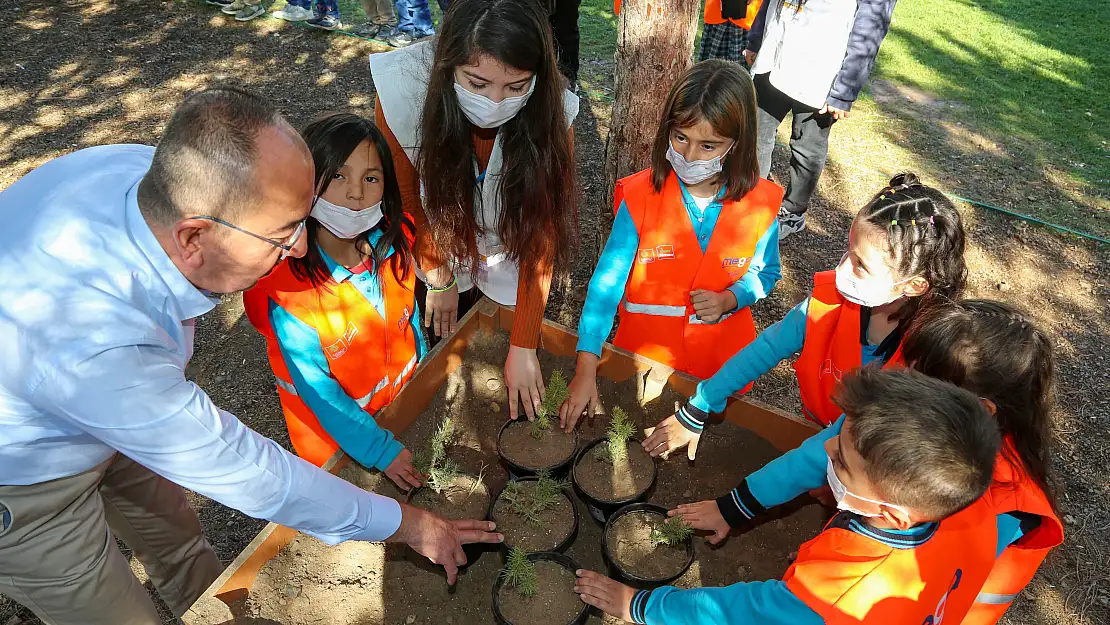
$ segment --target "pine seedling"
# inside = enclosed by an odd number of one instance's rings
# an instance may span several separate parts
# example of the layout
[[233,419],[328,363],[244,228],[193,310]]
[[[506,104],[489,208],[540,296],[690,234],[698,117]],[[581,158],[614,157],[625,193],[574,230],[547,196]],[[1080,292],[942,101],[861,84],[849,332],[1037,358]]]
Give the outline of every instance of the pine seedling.
[[500,497],[516,515],[522,517],[529,523],[537,526],[543,524],[539,514],[554,507],[564,496],[562,491],[570,486],[567,479],[560,480],[553,478],[548,471],[540,471],[531,489],[526,489],[521,482],[514,481],[507,484]]
[[546,388],[545,393],[535,419],[531,422],[531,434],[533,438],[538,440],[554,426],[554,416],[558,414],[559,408],[569,395],[568,383],[561,370],[557,369],[552,373]]
[[538,589],[538,582],[535,564],[527,558],[527,553],[514,547],[508,554],[506,565],[501,574],[507,584],[518,592],[522,597],[529,598],[534,596]]
[[437,493],[441,493],[452,485],[460,474],[460,468],[457,463],[447,458],[447,450],[454,441],[455,433],[453,419],[445,417],[433,434],[426,450],[419,450],[414,454],[413,465],[418,472],[426,476],[426,484]]
[[446,490],[453,486],[458,477],[462,474],[459,466],[455,461],[444,458],[437,464],[431,467],[426,474],[427,477],[425,481],[427,485],[438,494],[442,494]]
[[663,545],[674,546],[680,544],[693,534],[693,528],[680,517],[677,516],[668,518],[662,525],[650,532],[649,538],[653,546],[657,547]]
[[606,441],[595,447],[595,456],[599,459],[614,464],[627,461],[627,442],[635,433],[636,429],[634,425],[628,418],[625,412],[619,406],[613,408],[607,433]]

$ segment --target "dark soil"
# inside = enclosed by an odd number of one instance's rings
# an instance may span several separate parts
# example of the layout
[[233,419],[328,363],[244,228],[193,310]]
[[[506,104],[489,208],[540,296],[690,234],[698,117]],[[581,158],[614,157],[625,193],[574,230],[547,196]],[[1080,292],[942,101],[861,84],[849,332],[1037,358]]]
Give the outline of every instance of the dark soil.
[[576,451],[576,438],[574,434],[565,434],[559,427],[556,419],[552,428],[542,433],[538,440],[531,435],[530,423],[526,421],[519,421],[508,424],[500,437],[501,449],[507,459],[522,467],[535,470],[552,468],[570,459]]
[[[537,520],[530,520],[514,512],[511,507],[500,497],[494,504],[492,519],[497,525],[498,529],[505,537],[505,545],[510,548],[514,547],[529,552],[552,551],[574,531],[574,504],[569,495],[559,499],[554,506],[538,513]],[[529,480],[520,482],[522,488],[526,493],[534,490],[536,482]]]
[[575,468],[574,475],[578,485],[584,492],[598,500],[609,502],[626,501],[642,493],[650,486],[654,461],[638,442],[629,440],[626,444],[627,450],[627,459],[616,463],[612,462],[607,453],[602,458],[600,449],[605,443],[600,443],[589,449],[579,460]]
[[572,621],[580,612],[583,606],[580,598],[574,591],[576,574],[555,562],[541,560],[535,563],[538,582],[537,594],[529,598],[522,597],[517,591],[504,584],[498,593],[501,613],[512,625],[564,625]]
[[452,486],[438,493],[429,487],[421,488],[414,493],[411,502],[415,506],[428,510],[444,518],[451,520],[478,519],[484,518],[488,509],[491,494],[487,485],[470,475],[462,475],[457,478]]
[[651,532],[662,526],[666,519],[663,515],[649,511],[635,511],[623,515],[612,524],[605,536],[605,543],[618,564],[627,572],[646,580],[663,580],[678,574],[686,564],[688,556],[685,542],[675,545],[654,545],[650,539]]

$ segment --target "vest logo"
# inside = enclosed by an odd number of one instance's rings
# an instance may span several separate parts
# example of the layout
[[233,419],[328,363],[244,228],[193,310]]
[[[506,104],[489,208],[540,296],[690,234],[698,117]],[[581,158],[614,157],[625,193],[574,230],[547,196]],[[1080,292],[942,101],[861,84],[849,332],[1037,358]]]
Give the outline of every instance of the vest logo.
[[664,244],[651,248],[643,248],[638,250],[638,262],[642,264],[648,264],[660,260],[672,260],[676,258],[676,254],[674,246],[670,244]]
[[354,338],[358,335],[358,329],[350,320],[343,335],[343,340],[348,344],[352,342]]
[[342,335],[336,342],[326,347],[325,352],[330,359],[335,360],[345,355],[352,341],[359,333],[358,329],[353,322],[349,321],[347,326]]
[[397,324],[398,330],[403,332],[407,324],[408,325],[412,315],[410,308],[406,306],[400,319]]
[[671,259],[675,259],[675,253],[673,245],[660,245],[656,247],[656,252],[658,259],[662,260]]
[[953,581],[949,589],[940,600],[933,614],[925,619],[922,625],[942,625],[944,619],[947,602],[951,593],[957,589],[962,577],[962,569],[957,569],[955,573]]
[[721,268],[738,267],[742,268],[748,263],[748,258],[735,258],[730,257],[722,259]]
[[824,362],[818,377],[824,377],[831,374],[837,382],[841,382],[843,375],[843,371],[838,368],[833,364],[831,359],[826,359]]
[[638,262],[642,264],[647,264],[651,263],[655,261],[655,251],[652,247],[638,250]]

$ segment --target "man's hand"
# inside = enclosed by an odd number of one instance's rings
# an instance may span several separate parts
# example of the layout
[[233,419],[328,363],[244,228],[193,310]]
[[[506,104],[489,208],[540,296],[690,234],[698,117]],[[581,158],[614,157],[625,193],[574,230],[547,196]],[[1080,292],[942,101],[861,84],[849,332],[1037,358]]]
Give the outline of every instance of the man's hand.
[[426,557],[434,564],[442,565],[446,571],[448,584],[453,585],[457,582],[458,567],[465,564],[467,560],[462,548],[463,543],[501,543],[504,539],[500,533],[491,533],[496,527],[493,522],[474,520],[447,521],[430,512],[402,503],[402,519],[400,527],[387,541],[406,543],[415,551]]
[[669,517],[679,516],[694,529],[712,531],[713,535],[708,538],[708,542],[713,545],[717,545],[726,538],[731,528],[721,514],[716,501],[711,500],[681,505],[674,509],[667,512]]
[[840,109],[832,106],[826,103],[818,112],[820,114],[829,114],[836,120],[846,119],[849,115],[849,111]]
[[384,472],[402,491],[407,491],[411,488],[419,488],[421,485],[421,477],[412,465],[412,453],[407,449],[403,449],[387,467]]
[[662,421],[652,429],[648,436],[642,443],[643,448],[653,457],[663,455],[665,459],[672,452],[688,446],[688,459],[694,461],[701,434],[693,432],[681,424],[675,414]]
[[507,388],[510,413],[510,418],[515,421],[518,417],[517,399],[524,405],[524,409],[529,421],[534,420],[535,416],[541,405],[545,389],[542,373],[535,350],[516,346],[510,346],[505,365],[504,374],[505,383]]
[[599,358],[591,352],[579,352],[575,375],[569,387],[569,396],[560,407],[560,426],[567,434],[574,429],[583,412],[588,416],[593,416],[600,406],[596,377],[597,366]]
[[749,50],[744,50],[742,53],[748,67],[750,68],[754,65],[757,54],[755,51]]
[[735,309],[737,305],[736,297],[732,292],[726,289],[725,291],[717,292],[706,290],[695,290],[690,292],[691,301],[698,319],[704,322],[711,323],[718,321],[723,315]]
[[[459,298],[459,293],[457,284],[442,292],[433,292],[429,287],[425,304],[424,319],[424,327],[430,327],[437,337],[446,337],[454,333],[457,327],[457,317]],[[454,278],[448,266],[442,266],[427,273],[427,285],[432,286],[442,286],[450,283]]]
[[575,571],[578,576],[574,590],[585,603],[598,608],[609,615],[627,622],[633,622],[630,613],[631,602],[636,593],[634,589],[595,572],[584,570]]

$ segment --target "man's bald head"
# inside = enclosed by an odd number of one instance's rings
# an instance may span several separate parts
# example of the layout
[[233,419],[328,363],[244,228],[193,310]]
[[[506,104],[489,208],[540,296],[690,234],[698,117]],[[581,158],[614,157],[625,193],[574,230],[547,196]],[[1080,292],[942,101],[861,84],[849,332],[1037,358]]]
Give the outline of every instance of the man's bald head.
[[206,215],[232,221],[254,208],[261,199],[257,167],[260,156],[260,138],[277,133],[287,136],[308,154],[296,132],[273,106],[260,96],[244,89],[232,86],[218,86],[191,95],[179,106],[170,120],[157,147],[151,168],[139,187],[139,203],[148,221],[167,226],[185,217],[196,215]]

